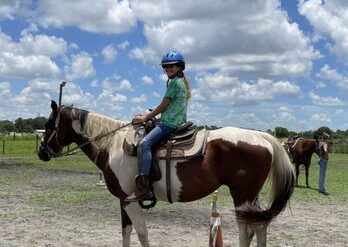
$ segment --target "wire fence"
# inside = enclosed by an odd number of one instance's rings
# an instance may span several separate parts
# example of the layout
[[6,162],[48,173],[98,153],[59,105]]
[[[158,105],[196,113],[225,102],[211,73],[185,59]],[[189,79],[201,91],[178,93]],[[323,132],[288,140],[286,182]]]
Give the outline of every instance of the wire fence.
[[[16,156],[19,160],[21,157],[26,158],[29,156],[36,155],[41,140],[41,136],[39,134],[23,135],[22,136],[18,135],[6,136],[0,136],[0,151],[2,156],[9,156],[7,157]],[[341,153],[348,154],[348,142],[336,142],[331,147],[331,153]],[[74,143],[70,146],[65,147],[64,151],[68,151],[76,146]]]

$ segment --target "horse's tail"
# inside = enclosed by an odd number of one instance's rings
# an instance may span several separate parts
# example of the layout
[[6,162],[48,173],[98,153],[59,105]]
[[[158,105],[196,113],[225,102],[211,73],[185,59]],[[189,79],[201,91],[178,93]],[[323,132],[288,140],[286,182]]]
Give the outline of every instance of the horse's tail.
[[246,223],[253,224],[260,224],[268,223],[281,212],[284,210],[293,192],[295,183],[295,175],[294,168],[290,161],[288,156],[285,150],[277,139],[267,133],[263,133],[262,136],[272,145],[273,149],[273,159],[270,174],[271,185],[270,192],[270,200],[269,205],[267,209],[263,209],[254,202],[248,205],[244,205],[240,207],[236,208],[236,215],[239,221]]

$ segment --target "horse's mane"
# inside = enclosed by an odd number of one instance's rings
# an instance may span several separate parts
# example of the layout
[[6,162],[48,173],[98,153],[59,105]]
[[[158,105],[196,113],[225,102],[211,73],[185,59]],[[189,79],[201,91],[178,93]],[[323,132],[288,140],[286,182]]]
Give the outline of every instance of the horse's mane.
[[83,132],[90,138],[94,138],[98,136],[110,133],[110,134],[105,136],[100,142],[103,146],[109,144],[112,140],[113,142],[118,133],[123,132],[124,132],[129,129],[127,128],[121,129],[113,134],[113,131],[127,124],[127,122],[122,120],[115,119],[98,113],[89,112],[86,119],[85,123],[83,127]]

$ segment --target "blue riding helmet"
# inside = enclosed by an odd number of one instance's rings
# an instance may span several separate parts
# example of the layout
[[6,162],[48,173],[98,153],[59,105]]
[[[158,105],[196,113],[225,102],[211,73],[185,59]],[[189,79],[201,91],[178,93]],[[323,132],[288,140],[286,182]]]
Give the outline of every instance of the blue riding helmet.
[[185,61],[183,56],[180,52],[173,50],[166,52],[163,56],[160,65],[173,64],[179,64],[182,68],[184,71],[185,67]]

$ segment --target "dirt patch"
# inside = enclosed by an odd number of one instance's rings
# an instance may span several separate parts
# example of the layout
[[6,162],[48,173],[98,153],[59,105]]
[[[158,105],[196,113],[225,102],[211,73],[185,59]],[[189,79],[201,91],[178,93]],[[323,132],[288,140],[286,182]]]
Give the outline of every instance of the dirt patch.
[[[0,247],[35,246],[122,246],[122,242],[119,201],[108,193],[104,188],[96,186],[99,174],[91,172],[56,171],[29,166],[0,164]],[[291,201],[291,212],[288,207],[268,228],[268,246],[326,246],[335,247],[348,246],[348,222],[346,218],[348,211],[348,205],[321,205]],[[208,234],[210,215],[210,208],[205,206],[198,202],[178,204],[159,203],[155,208],[146,211],[151,246],[158,247],[190,246],[199,247],[208,246]],[[222,217],[224,246],[238,246],[238,231],[231,204],[220,209]],[[131,239],[131,246],[140,246],[134,230]]]

